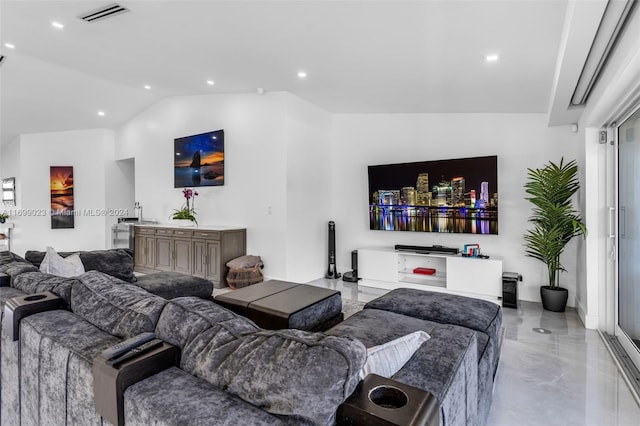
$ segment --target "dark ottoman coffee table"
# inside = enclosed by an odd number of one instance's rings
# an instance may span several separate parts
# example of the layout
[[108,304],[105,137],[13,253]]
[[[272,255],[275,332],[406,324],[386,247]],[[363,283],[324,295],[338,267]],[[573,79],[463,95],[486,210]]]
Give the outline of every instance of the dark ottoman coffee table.
[[254,321],[258,326],[268,329],[275,329],[292,328],[311,331],[324,331],[343,320],[341,295],[338,291],[302,284],[272,280],[215,296],[214,301],[227,308]]

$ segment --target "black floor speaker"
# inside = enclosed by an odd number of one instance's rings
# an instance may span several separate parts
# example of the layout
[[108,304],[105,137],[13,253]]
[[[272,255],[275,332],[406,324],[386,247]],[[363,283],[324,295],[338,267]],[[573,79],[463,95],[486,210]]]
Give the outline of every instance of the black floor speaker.
[[360,279],[358,276],[358,253],[356,249],[351,252],[351,265],[352,271],[345,272],[343,276],[343,281],[348,282],[356,282]]
[[329,221],[328,224],[328,269],[325,277],[331,279],[336,279],[341,277],[341,274],[337,272],[336,267],[336,257],[335,234],[335,225],[334,221]]

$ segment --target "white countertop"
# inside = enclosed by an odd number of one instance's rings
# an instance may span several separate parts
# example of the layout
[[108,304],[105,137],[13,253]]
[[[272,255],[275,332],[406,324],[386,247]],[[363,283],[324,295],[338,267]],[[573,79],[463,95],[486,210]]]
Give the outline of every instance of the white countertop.
[[194,226],[184,227],[169,223],[145,223],[141,224],[135,223],[133,224],[137,227],[160,228],[169,228],[186,230],[215,231],[241,230],[246,228],[240,227],[223,226],[205,225],[200,224]]

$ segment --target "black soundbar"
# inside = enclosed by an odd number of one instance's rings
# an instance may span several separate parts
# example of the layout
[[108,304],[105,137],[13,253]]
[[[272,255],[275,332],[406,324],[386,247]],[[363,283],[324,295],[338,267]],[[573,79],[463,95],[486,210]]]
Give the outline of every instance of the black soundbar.
[[428,246],[422,246],[400,245],[395,245],[395,250],[400,251],[409,251],[411,252],[428,254],[432,253],[455,254],[459,254],[459,248],[454,248],[446,247],[438,245]]

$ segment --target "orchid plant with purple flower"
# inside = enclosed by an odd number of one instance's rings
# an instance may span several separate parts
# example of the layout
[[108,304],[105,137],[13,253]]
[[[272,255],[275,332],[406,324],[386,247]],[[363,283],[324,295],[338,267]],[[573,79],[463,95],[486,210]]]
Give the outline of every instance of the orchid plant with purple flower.
[[195,197],[199,195],[198,192],[188,188],[184,188],[182,192],[185,199],[185,203],[182,208],[178,210],[174,210],[172,217],[172,219],[184,219],[192,221],[197,224],[195,208]]

